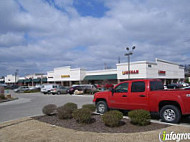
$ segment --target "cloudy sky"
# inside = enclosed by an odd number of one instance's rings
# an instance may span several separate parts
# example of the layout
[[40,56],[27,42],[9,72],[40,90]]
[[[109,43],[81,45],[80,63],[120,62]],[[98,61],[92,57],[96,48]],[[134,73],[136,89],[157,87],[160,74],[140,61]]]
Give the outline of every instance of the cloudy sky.
[[30,0],[0,0],[0,76],[14,73],[17,68],[20,75],[24,75],[32,73],[38,73],[50,71],[54,68],[69,65],[73,68],[78,67],[85,68],[88,70],[103,69],[105,62],[110,68],[115,68],[115,65],[118,61],[119,56],[121,61],[126,63],[127,59],[124,55],[127,47],[137,46],[132,57],[132,61],[146,60],[154,61],[156,57],[181,64],[189,64],[190,58],[190,0],[184,0],[116,0]]

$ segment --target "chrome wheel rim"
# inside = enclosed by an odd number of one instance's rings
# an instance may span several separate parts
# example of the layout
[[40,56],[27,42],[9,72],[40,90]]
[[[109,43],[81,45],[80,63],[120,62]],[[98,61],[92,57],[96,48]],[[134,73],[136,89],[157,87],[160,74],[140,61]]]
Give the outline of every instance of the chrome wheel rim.
[[176,116],[175,112],[173,111],[175,110],[170,109],[166,109],[164,112],[164,119],[171,122],[171,121],[175,120]]
[[104,113],[105,109],[105,105],[103,104],[99,104],[98,106],[98,110],[100,113]]

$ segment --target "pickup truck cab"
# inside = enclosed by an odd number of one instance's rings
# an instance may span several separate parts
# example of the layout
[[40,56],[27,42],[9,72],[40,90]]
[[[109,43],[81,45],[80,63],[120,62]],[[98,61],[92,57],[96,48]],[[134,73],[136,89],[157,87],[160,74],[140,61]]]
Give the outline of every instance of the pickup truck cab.
[[109,109],[134,110],[139,109],[143,109],[148,111],[153,112],[159,113],[160,116],[163,121],[171,123],[178,123],[180,120],[182,115],[190,115],[190,90],[180,90],[182,89],[174,90],[164,90],[164,87],[161,81],[162,80],[154,79],[143,79],[141,80],[131,80],[119,83],[119,84],[115,86],[112,90],[104,92],[99,92],[94,95],[94,96],[93,102],[95,102],[97,108],[97,112],[102,113],[104,113]]

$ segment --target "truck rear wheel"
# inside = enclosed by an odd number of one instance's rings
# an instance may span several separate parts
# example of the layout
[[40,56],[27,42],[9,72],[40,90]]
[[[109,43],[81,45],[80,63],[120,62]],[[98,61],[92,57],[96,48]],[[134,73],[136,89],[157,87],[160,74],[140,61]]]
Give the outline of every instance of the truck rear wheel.
[[97,112],[102,114],[108,111],[108,107],[106,102],[104,101],[99,101],[98,103],[97,101],[96,109],[97,107]]
[[160,111],[160,116],[162,120],[162,121],[170,123],[179,123],[179,122],[181,118],[181,113],[178,107],[177,107],[173,105],[165,105],[167,106],[163,106]]

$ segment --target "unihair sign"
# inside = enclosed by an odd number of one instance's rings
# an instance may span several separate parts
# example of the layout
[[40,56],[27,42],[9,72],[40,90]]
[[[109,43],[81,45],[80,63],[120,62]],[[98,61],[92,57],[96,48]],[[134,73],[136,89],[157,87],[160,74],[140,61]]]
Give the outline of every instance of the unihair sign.
[[131,74],[138,74],[139,72],[139,70],[131,70],[129,71],[122,71],[122,75]]

